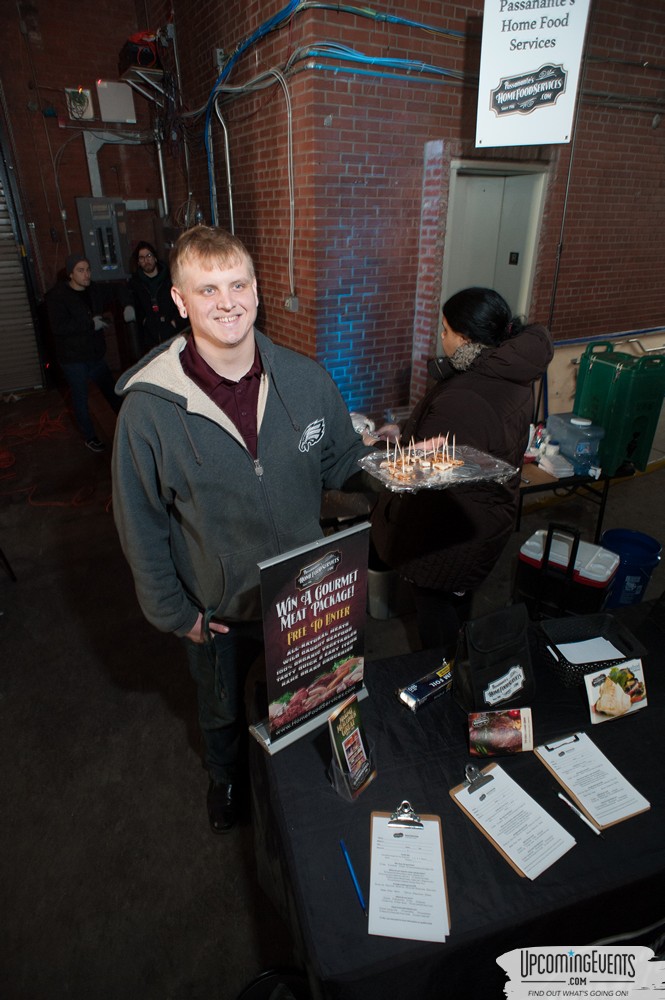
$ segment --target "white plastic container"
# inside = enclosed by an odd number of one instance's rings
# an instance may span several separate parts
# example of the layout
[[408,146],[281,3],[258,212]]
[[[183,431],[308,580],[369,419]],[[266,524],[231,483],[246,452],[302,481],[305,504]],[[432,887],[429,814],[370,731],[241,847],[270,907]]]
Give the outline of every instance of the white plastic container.
[[[580,541],[576,555],[573,578],[575,582],[591,587],[606,588],[616,572],[621,558],[615,553],[600,546]],[[540,568],[543,557],[547,531],[542,529],[535,532],[520,548],[520,560],[536,568]],[[572,537],[555,531],[553,536],[548,562],[565,569],[569,563],[572,545]]]
[[616,554],[599,546],[579,541],[572,580],[566,573],[574,541],[574,535],[554,529],[547,567],[543,568],[544,549],[548,532],[540,529],[521,546],[515,579],[514,598],[524,603],[531,617],[558,617],[589,614],[601,610],[607,600],[620,563]]
[[585,475],[589,473],[590,468],[599,464],[598,456],[601,442],[604,436],[604,429],[593,424],[591,420],[578,416],[573,413],[550,414],[547,420],[547,430],[551,438],[559,442],[560,453],[572,462],[576,475]]

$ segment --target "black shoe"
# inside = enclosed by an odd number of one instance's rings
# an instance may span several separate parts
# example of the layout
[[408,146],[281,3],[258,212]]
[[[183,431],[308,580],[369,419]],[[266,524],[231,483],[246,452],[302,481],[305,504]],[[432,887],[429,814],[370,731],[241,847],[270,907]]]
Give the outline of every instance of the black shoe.
[[93,438],[86,440],[85,444],[88,449],[96,453],[100,453],[105,451],[105,446],[98,438],[94,437]]
[[215,833],[221,834],[230,831],[235,824],[237,817],[237,790],[232,783],[225,783],[217,784],[211,779],[207,795],[207,806],[211,829]]

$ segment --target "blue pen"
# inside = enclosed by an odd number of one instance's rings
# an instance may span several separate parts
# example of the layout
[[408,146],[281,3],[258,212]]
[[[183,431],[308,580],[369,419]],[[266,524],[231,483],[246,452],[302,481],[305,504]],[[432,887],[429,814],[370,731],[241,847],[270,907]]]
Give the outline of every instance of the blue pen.
[[344,856],[346,864],[352,879],[358,899],[366,917],[367,915],[367,909],[362,891],[361,889],[345,844],[344,840],[340,838],[340,846]]

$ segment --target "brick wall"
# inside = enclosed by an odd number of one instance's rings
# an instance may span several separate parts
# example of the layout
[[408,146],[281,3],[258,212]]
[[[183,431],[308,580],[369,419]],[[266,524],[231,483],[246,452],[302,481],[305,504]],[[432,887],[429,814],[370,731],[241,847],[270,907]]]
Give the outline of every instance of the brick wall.
[[[351,407],[376,413],[419,396],[424,386],[426,357],[433,349],[438,328],[450,158],[537,162],[548,166],[549,179],[530,318],[552,322],[555,337],[573,338],[662,323],[656,276],[664,260],[658,245],[665,208],[660,173],[665,130],[651,128],[652,115],[641,109],[610,109],[591,94],[582,105],[570,178],[570,145],[477,151],[474,144],[473,102],[459,85],[399,81],[313,69],[292,79],[296,197],[295,277],[301,312],[294,315],[284,310],[288,206],[286,202],[286,119],[282,93],[240,98],[228,107],[236,228],[256,256],[263,301],[262,324],[273,338],[316,355],[333,374]],[[283,61],[299,45],[324,39],[353,47],[368,55],[428,60],[457,71],[469,66],[469,47],[455,39],[330,11],[294,18],[288,28],[272,34],[238,62],[232,80],[238,84]],[[599,0],[591,27],[586,90],[657,97],[661,72],[623,64],[646,53],[654,64],[662,65],[665,17],[656,4],[637,12],[632,4]],[[452,8],[422,3],[390,5],[391,13],[463,31],[478,30],[479,3]],[[255,20],[248,11],[238,33],[220,25],[219,39],[239,41],[282,7],[270,5]],[[441,162],[429,177],[427,149],[440,148]],[[564,220],[562,265],[556,275],[557,247]],[[317,55],[311,63],[331,61]],[[616,63],[600,61],[608,54]]]
[[[75,5],[64,0],[51,0],[47,3],[0,4],[0,71],[6,107],[10,109],[6,130],[9,150],[21,192],[22,208],[29,228],[38,288],[41,294],[53,284],[68,252],[79,252],[82,244],[75,198],[92,196],[88,167],[81,129],[88,128],[120,133],[122,125],[100,122],[96,80],[118,81],[118,54],[128,35],[137,29],[133,0],[118,0],[112,6],[84,0]],[[139,146],[105,145],[99,152],[99,166],[104,194],[122,199],[158,197],[160,192],[153,143]],[[79,122],[70,118],[65,97],[65,87],[80,87],[91,92],[94,120]],[[129,129],[150,129],[150,116],[143,100],[135,100],[138,124]]]
[[[273,339],[318,357],[337,380],[350,407],[380,415],[385,407],[404,405],[424,390],[426,356],[433,350],[438,329],[450,159],[543,163],[549,175],[531,306],[531,319],[552,322],[554,336],[564,340],[662,324],[665,124],[654,122],[654,109],[664,102],[665,10],[659,0],[596,0],[587,44],[588,61],[575,145],[475,150],[473,91],[453,81],[424,81],[415,73],[403,79],[369,75],[368,68],[319,52],[290,77],[295,222],[293,265],[299,312],[288,312],[283,304],[292,291],[289,278],[288,104],[278,84],[218,103],[229,133],[234,224],[256,260],[261,301],[259,324]],[[74,194],[87,194],[87,172],[80,142],[24,106],[34,60],[41,84],[61,89],[72,77],[94,87],[95,76],[112,76],[122,42],[148,12],[152,28],[167,23],[171,3],[118,1],[111,13],[86,0],[77,5],[76,45],[66,16],[70,6],[61,1],[38,7],[37,34],[28,51],[15,14],[3,6],[3,85],[9,91],[27,217],[34,220],[37,246],[48,281],[64,250],[49,234],[60,225],[45,127],[55,152],[63,200],[72,219]],[[392,57],[430,62],[453,71],[474,69],[482,0],[452,5],[415,0],[370,7],[468,35],[467,40],[335,11],[307,10],[247,48],[228,79],[236,88],[286,63],[301,46],[332,42],[378,58]],[[199,1],[194,18],[187,0],[173,0],[184,106],[189,114],[164,150],[173,224],[181,225],[196,202],[210,221],[208,182],[202,137],[205,106],[218,73],[213,61],[214,47],[232,52],[286,5],[284,0]],[[133,198],[160,195],[153,147],[105,148],[101,157],[105,192]],[[212,115],[218,222],[230,224],[221,125]],[[181,137],[190,135],[190,174],[185,177]],[[141,123],[150,126],[152,108],[136,97]],[[563,249],[557,274],[557,245],[563,228]],[[607,95],[623,95],[620,108]]]

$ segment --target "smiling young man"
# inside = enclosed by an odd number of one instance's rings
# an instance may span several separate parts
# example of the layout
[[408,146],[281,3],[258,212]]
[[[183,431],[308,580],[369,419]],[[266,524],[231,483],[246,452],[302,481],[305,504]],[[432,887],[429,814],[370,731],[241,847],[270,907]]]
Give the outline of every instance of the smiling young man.
[[145,358],[119,381],[117,390],[125,399],[116,433],[113,463],[115,518],[124,552],[133,572],[139,602],[149,622],[183,640],[191,674],[196,682],[209,785],[206,803],[213,832],[226,833],[235,823],[240,787],[239,749],[244,732],[243,685],[245,671],[261,650],[262,636],[258,562],[322,537],[319,520],[322,488],[339,488],[358,471],[357,459],[367,451],[353,428],[349,414],[331,378],[317,362],[273,343],[255,329],[258,301],[255,269],[246,248],[233,234],[200,225],[180,236],[171,255],[172,295],[181,316],[188,319],[192,330]]

